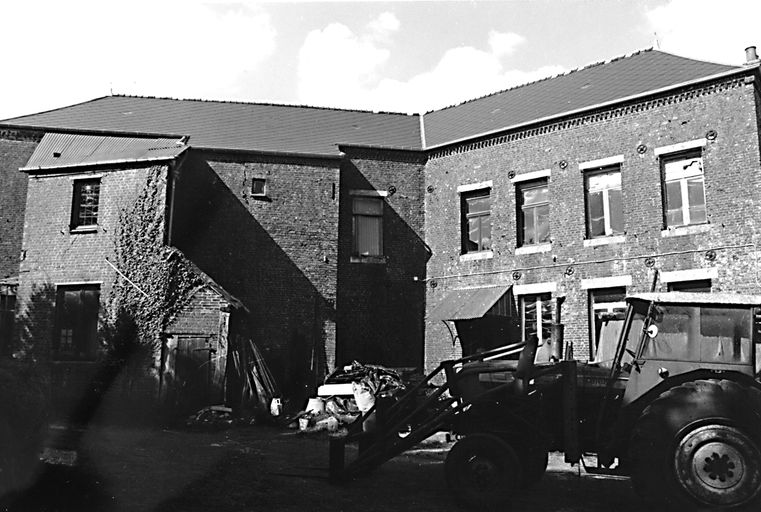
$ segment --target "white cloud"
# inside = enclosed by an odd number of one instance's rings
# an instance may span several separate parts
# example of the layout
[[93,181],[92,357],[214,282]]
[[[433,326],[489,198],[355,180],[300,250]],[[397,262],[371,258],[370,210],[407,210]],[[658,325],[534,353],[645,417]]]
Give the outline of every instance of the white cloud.
[[307,35],[298,57],[298,92],[300,100],[308,104],[331,105],[351,105],[362,92],[378,79],[378,69],[389,59],[390,51],[377,46],[372,40],[355,35],[348,27],[339,23],[333,23],[321,30],[314,30]]
[[523,36],[513,33],[489,32],[489,50],[483,50],[468,46],[452,48],[443,53],[438,63],[431,69],[405,80],[383,78],[382,73],[392,56],[387,47],[391,41],[378,37],[380,27],[386,27],[386,35],[399,30],[399,21],[384,14],[367,25],[367,33],[356,34],[343,24],[333,24],[309,34],[300,51],[298,67],[299,101],[312,105],[408,112],[417,112],[438,108],[563,72],[564,68],[557,66],[547,66],[527,71],[507,68],[502,62],[503,58],[512,54],[526,40]]
[[649,28],[657,38],[663,51],[700,59],[736,65],[744,63],[744,50],[747,46],[756,45],[761,46],[761,33],[758,28],[761,17],[761,3],[756,0],[725,0],[718,2],[707,0],[672,0],[666,4],[646,11]]
[[510,55],[514,53],[516,48],[525,41],[524,37],[515,33],[503,33],[495,31],[491,31],[489,34],[489,45],[493,54],[498,57]]
[[111,90],[115,93],[177,97],[234,99],[243,93],[235,85],[240,73],[254,69],[275,51],[276,32],[268,15],[255,6],[225,6],[218,2],[182,1],[153,2],[138,0],[123,3],[72,0],[65,2],[3,2],[0,8],[0,31],[8,41],[14,41],[14,50],[5,52],[3,58],[4,77],[0,84],[0,119],[90,99],[108,94]]
[[401,24],[397,17],[392,12],[384,12],[377,18],[371,21],[368,25],[371,35],[383,40],[390,36],[394,32],[398,31],[401,25]]

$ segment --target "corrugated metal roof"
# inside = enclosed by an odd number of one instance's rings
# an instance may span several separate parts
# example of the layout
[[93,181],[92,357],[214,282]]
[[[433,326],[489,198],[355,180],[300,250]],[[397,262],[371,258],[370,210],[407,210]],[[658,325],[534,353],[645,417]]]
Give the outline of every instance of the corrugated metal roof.
[[337,147],[339,143],[412,149],[422,149],[418,116],[295,106],[119,96],[109,96],[76,105],[41,113],[0,121],[0,124],[49,129],[173,135],[190,135],[190,144],[197,148],[205,148],[332,156],[340,155]]
[[755,295],[747,295],[731,293],[685,292],[667,292],[665,293],[644,293],[632,295],[626,298],[629,299],[651,301],[666,303],[684,303],[701,304],[699,303],[726,305],[761,305],[761,296]]
[[439,303],[429,316],[429,319],[436,320],[464,320],[480,318],[486,314],[510,288],[510,284],[501,286],[495,286],[463,289],[453,290]]
[[189,147],[175,139],[160,139],[69,134],[46,133],[30,158],[23,170],[30,171],[100,164],[158,160],[174,158]]
[[586,108],[730,71],[745,69],[684,58],[655,50],[645,50],[629,56],[590,66],[555,77],[517,87],[424,115],[426,143],[429,148],[558,115]]

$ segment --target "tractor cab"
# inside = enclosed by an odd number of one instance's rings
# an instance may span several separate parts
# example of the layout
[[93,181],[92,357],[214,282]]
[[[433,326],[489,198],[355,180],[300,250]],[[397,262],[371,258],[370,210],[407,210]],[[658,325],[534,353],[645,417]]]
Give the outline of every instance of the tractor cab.
[[627,298],[628,309],[612,372],[629,376],[622,405],[626,406],[663,382],[699,370],[718,373],[729,372],[755,377],[759,371],[761,343],[757,325],[761,318],[761,297],[735,294],[670,292],[639,294]]

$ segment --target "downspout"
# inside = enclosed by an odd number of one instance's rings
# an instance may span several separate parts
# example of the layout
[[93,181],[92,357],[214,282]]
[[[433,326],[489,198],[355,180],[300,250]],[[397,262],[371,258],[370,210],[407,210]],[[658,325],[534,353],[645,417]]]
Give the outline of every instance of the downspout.
[[[177,173],[184,162],[186,153],[182,153],[177,159],[171,161],[167,167],[167,189],[165,201],[165,216],[164,245],[171,246],[174,240],[173,234],[174,230],[175,205],[176,197],[176,182],[174,174]],[[185,143],[188,139],[184,136],[177,144]]]

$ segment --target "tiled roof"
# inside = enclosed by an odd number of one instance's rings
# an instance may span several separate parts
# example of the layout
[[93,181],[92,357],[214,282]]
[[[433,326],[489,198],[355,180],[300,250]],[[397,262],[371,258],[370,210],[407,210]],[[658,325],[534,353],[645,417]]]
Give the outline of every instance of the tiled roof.
[[174,136],[190,135],[189,145],[198,148],[334,156],[339,154],[337,144],[408,149],[432,148],[570,113],[725,73],[738,72],[745,68],[698,61],[654,50],[645,50],[637,53],[496,93],[423,115],[424,135],[420,130],[420,116],[298,106],[120,96],[110,96],[51,111],[0,121],[0,125],[57,130]]
[[424,117],[426,146],[430,148],[515,126],[645,93],[741,68],[689,59],[655,50],[645,50],[634,54],[607,62],[588,66],[572,72],[510,89],[444,109],[428,113]]
[[178,139],[161,139],[74,134],[46,133],[30,158],[23,170],[30,171],[82,166],[87,165],[163,160],[174,158],[189,147]]
[[190,135],[189,143],[191,147],[332,156],[339,154],[337,143],[416,149],[421,147],[419,116],[296,106],[121,96],[108,96],[87,102],[46,112],[0,121],[0,124],[51,129],[111,132],[130,134],[141,133],[160,135]]

